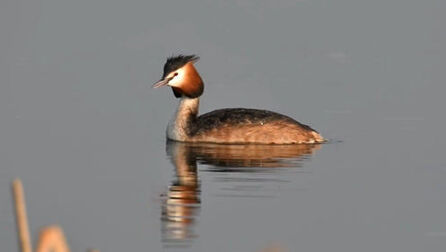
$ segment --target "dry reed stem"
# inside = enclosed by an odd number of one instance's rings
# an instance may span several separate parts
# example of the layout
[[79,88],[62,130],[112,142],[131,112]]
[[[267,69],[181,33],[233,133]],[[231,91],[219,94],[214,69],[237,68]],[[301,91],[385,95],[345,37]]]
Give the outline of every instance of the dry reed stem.
[[15,179],[12,184],[13,194],[15,204],[15,208],[16,222],[20,247],[22,252],[32,252],[31,238],[30,234],[28,221],[26,207],[24,191],[22,183],[20,179]]
[[[25,197],[24,192],[23,185],[20,179],[15,179],[12,184],[13,195],[14,201],[17,230],[18,232],[19,243],[22,252],[32,252],[32,246],[27,215]],[[36,252],[71,252],[68,246],[62,229],[58,226],[49,226],[41,229],[39,233],[39,238]],[[89,250],[89,252],[99,252],[99,250]]]
[[70,252],[70,250],[68,246],[62,229],[58,226],[49,226],[41,229],[39,233],[39,241],[38,243],[36,252]]

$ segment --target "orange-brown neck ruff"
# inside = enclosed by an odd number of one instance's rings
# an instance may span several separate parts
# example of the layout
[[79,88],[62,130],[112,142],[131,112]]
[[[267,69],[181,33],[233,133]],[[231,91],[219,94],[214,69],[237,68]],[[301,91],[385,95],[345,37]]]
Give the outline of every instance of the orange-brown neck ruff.
[[195,98],[201,96],[204,90],[204,85],[202,80],[199,74],[195,68],[192,62],[190,62],[181,68],[184,72],[184,77],[182,82],[177,86],[172,86],[172,91],[173,89],[174,95],[178,98],[182,96],[182,95],[186,96],[190,98]]

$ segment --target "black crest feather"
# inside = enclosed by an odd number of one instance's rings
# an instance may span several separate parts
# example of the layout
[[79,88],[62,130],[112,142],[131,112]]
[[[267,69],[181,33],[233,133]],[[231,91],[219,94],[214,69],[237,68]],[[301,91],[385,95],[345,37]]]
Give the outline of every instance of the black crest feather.
[[164,78],[171,72],[176,70],[180,68],[189,62],[195,62],[199,60],[199,57],[195,55],[183,55],[179,54],[181,55],[174,56],[167,58],[167,60],[164,66],[164,70],[163,77]]

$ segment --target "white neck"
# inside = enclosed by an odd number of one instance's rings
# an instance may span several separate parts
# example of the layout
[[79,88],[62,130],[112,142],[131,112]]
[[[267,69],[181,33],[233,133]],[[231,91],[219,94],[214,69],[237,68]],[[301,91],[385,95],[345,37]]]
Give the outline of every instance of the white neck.
[[199,98],[190,98],[183,96],[181,98],[176,112],[170,121],[169,121],[166,134],[167,134],[167,138],[178,141],[185,141],[189,138],[190,134],[191,125],[194,121],[198,115],[199,103]]

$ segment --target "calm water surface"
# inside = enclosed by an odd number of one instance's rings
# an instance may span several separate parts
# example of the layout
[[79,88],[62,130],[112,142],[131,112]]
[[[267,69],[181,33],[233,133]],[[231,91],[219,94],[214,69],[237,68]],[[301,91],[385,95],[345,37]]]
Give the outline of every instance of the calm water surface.
[[[20,1],[2,1],[0,10],[0,251],[18,251],[9,189],[12,178],[19,177],[24,181],[32,233],[36,236],[40,226],[55,224],[62,225],[73,252],[96,248],[102,251],[188,251],[261,252],[272,245],[288,251],[443,251],[446,247],[446,142],[445,125],[446,63],[445,2],[432,0],[352,1],[347,0],[325,1],[228,1],[221,3],[206,1],[157,2],[137,1]],[[247,107],[273,110],[290,116],[315,128],[332,141],[322,145],[284,146],[228,145],[195,145],[165,142],[165,128],[178,103],[169,89],[152,90],[149,85],[159,79],[166,56],[181,53],[198,53],[202,58],[196,65],[205,82],[205,93],[201,100],[201,112],[227,107]]]

